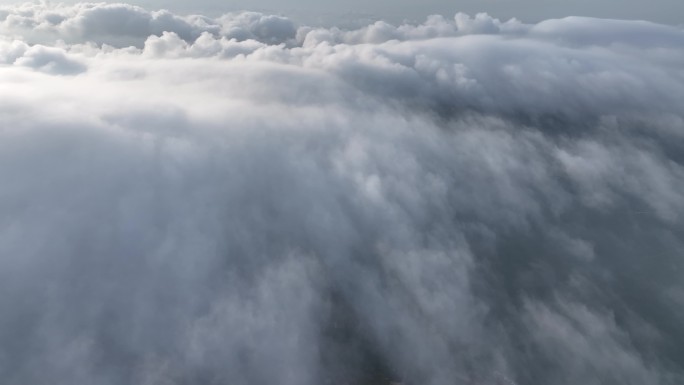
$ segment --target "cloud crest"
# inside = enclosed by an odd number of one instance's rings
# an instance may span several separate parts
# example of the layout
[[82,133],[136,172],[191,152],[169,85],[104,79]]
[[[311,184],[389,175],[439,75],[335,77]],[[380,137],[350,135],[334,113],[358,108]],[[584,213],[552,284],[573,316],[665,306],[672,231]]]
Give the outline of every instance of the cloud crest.
[[122,4],[32,5],[5,7],[0,12],[0,122],[0,294],[0,374],[8,384],[267,384],[371,383],[478,384],[679,384],[684,372],[682,251],[684,235],[684,31],[651,23],[578,18],[551,20],[534,25],[477,15],[435,16],[420,25],[393,26],[382,21],[354,31],[298,26],[282,17],[247,12],[220,17],[182,16]]

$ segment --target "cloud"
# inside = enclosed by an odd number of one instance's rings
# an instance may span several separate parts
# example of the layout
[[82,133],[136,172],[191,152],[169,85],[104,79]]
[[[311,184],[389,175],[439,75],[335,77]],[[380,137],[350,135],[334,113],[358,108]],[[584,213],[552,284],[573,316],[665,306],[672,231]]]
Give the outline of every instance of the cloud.
[[4,7],[0,51],[0,315],[0,373],[6,384],[320,384],[403,382],[407,384],[679,384],[684,375],[681,299],[684,222],[684,79],[680,29],[650,23],[571,18],[530,25],[478,15],[434,16],[421,25],[391,25],[381,21],[356,30],[297,27],[285,18],[254,13],[231,14],[216,18],[153,12],[125,4],[35,5]]
[[199,15],[179,16],[165,10],[149,11],[137,6],[119,3],[81,3],[74,5],[39,3],[28,3],[18,6],[0,6],[0,16],[4,19],[0,23],[0,32],[7,35],[21,38],[33,43],[52,43],[60,39],[70,43],[93,42],[121,47],[131,46],[141,46],[150,35],[160,36],[164,32],[171,32],[188,42],[194,41],[203,33],[241,40],[253,39],[270,43],[284,43],[294,38],[296,31],[294,23],[286,18],[250,12],[227,14],[215,19]]
[[62,50],[55,48],[40,46],[33,46],[26,51],[22,57],[17,59],[14,64],[28,67],[53,74],[60,74],[64,75],[80,73],[85,70],[85,66],[79,62],[68,58]]

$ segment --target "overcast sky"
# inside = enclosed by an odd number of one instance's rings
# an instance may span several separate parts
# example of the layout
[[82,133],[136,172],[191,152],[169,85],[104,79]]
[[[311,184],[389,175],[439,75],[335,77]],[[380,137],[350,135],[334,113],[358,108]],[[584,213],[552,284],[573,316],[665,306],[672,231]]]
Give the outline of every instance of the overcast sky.
[[684,1],[678,0],[577,0],[573,1],[549,0],[428,0],[421,1],[409,0],[349,0],[345,1],[329,0],[293,0],[289,1],[269,0],[201,0],[197,1],[175,0],[168,1],[154,0],[137,0],[133,2],[146,6],[171,8],[180,11],[203,11],[222,12],[226,10],[261,10],[281,13],[310,22],[317,21],[329,22],[341,14],[357,15],[361,13],[373,17],[383,18],[394,21],[422,19],[429,14],[438,14],[449,15],[460,11],[469,13],[486,12],[496,17],[507,19],[513,17],[529,22],[574,15],[626,19],[641,19],[672,24],[684,24]]
[[[163,8],[185,13],[205,13],[218,14],[229,11],[243,10],[262,11],[281,14],[294,18],[301,22],[331,24],[353,20],[358,22],[360,15],[369,18],[380,18],[395,22],[406,20],[421,21],[429,14],[453,15],[457,12],[475,13],[486,12],[495,17],[503,19],[514,17],[527,22],[535,22],[546,19],[563,17],[572,15],[610,18],[647,20],[663,23],[680,25],[684,23],[684,0],[577,0],[573,1],[547,0],[428,0],[421,1],[405,0],[349,0],[345,1],[329,0],[200,0],[196,1],[178,0],[136,0],[127,2],[152,9]],[[0,4],[13,4],[21,1],[0,0]],[[75,3],[79,1],[64,1],[68,3]]]

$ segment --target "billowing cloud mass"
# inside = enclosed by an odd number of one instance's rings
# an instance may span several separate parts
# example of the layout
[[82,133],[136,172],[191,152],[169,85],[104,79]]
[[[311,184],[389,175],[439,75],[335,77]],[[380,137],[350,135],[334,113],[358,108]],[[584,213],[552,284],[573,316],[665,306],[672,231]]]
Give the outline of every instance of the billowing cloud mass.
[[252,13],[229,14],[218,18],[178,15],[121,4],[50,5],[45,3],[5,7],[0,10],[0,337],[0,377],[6,385],[77,384],[312,384],[635,385],[682,384],[684,375],[684,30],[652,23],[569,17],[532,25],[480,15],[433,16],[420,25],[395,25],[379,22],[357,30],[298,26],[286,18]]

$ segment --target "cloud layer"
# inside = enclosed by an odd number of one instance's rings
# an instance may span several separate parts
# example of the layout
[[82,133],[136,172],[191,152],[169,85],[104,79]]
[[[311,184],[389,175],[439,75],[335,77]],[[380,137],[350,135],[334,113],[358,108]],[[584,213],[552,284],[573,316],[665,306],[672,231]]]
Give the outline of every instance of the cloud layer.
[[382,384],[627,384],[681,384],[684,371],[684,259],[684,30],[645,22],[568,18],[531,25],[479,15],[433,16],[423,24],[394,26],[381,21],[355,31],[297,26],[286,18],[255,13],[228,14],[219,18],[177,15],[120,4],[28,5],[1,8],[0,21],[0,239],[0,374],[5,384]]

